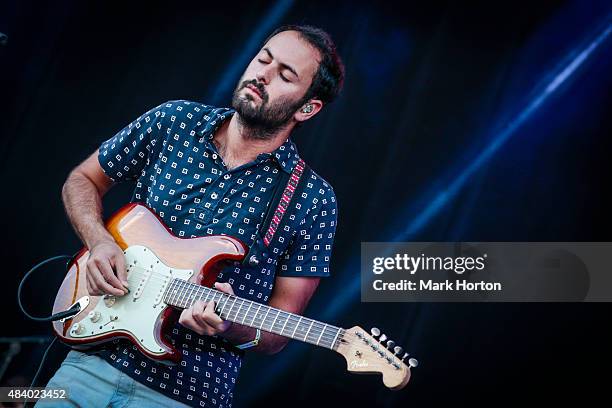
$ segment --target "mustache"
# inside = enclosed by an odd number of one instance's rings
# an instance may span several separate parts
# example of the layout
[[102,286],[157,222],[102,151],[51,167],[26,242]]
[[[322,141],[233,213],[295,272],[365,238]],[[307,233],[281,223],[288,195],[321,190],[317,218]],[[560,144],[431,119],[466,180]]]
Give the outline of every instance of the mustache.
[[240,91],[244,88],[249,85],[256,87],[262,97],[264,101],[264,102],[268,100],[268,95],[265,89],[263,84],[254,79],[251,80],[247,80],[243,81],[240,87]]

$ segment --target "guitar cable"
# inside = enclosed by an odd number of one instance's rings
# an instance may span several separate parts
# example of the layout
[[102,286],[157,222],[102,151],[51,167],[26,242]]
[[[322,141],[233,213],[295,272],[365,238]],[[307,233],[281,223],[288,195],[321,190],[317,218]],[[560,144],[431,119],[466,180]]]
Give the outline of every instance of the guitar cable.
[[21,298],[21,293],[25,282],[34,271],[48,263],[60,259],[69,259],[67,266],[69,265],[74,256],[64,255],[58,255],[45,260],[36,265],[27,272],[22,279],[18,287],[17,298],[18,305],[23,314],[30,319],[35,321],[44,322],[60,320],[60,319],[72,316],[80,311],[80,306],[78,303],[74,305],[69,309],[52,315],[47,317],[39,317],[33,316],[25,310]]
[[[37,317],[32,315],[26,311],[23,305],[21,297],[22,290],[25,282],[30,276],[30,275],[41,267],[53,261],[61,259],[68,259],[66,266],[67,268],[75,257],[76,256],[63,255],[59,255],[47,259],[37,264],[26,273],[21,280],[17,292],[17,302],[20,309],[25,316],[33,321],[44,322],[54,321],[73,316],[80,311],[80,305],[77,303],[68,310],[56,313],[50,316],[44,317]],[[43,354],[41,361],[29,387],[31,389],[36,386],[36,383],[41,372],[50,350],[57,341],[57,337],[54,337]],[[24,402],[24,407],[27,407],[30,401]]]

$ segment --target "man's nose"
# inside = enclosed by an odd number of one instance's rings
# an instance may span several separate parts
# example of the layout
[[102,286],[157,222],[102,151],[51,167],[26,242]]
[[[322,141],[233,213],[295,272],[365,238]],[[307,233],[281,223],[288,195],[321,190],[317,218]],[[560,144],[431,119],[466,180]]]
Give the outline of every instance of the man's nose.
[[262,67],[256,74],[256,78],[258,82],[262,82],[263,84],[268,85],[270,81],[271,75],[272,74],[271,70],[267,65],[266,67]]

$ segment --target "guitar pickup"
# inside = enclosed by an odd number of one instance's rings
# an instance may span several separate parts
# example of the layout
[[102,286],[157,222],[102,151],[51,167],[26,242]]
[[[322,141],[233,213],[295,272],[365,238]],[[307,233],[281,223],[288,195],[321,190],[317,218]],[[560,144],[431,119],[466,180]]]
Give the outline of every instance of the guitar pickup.
[[133,297],[133,301],[135,301],[139,298],[140,298],[143,292],[146,285],[150,279],[153,272],[153,270],[151,269],[145,269],[142,271],[142,275],[138,283],[138,285],[134,293]]

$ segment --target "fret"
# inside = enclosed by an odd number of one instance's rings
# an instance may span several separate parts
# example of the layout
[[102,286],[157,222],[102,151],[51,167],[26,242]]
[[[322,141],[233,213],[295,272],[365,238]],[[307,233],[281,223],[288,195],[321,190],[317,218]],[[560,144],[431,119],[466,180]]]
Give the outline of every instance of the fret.
[[200,290],[199,286],[193,285],[192,288],[191,299],[191,303],[192,305],[199,300],[201,300],[200,297]]
[[324,326],[318,339],[317,340],[316,345],[319,345],[320,341],[327,326],[327,324],[324,324]]
[[307,338],[309,333],[312,328],[312,325],[313,327],[315,321],[313,320],[311,320],[311,323],[304,337],[304,341],[307,341]]
[[189,307],[189,303],[190,295],[192,289],[190,285],[186,282],[184,283],[185,289],[185,295],[183,299],[184,308],[188,308]]
[[249,302],[249,305],[242,320],[240,324],[244,325],[244,323],[248,314],[248,313],[250,310],[253,304],[253,302]]
[[178,298],[180,294],[180,282],[178,282],[178,279],[175,279],[173,294],[173,298],[172,300],[174,305],[178,306]]
[[[229,299],[229,296],[225,297],[223,293],[220,293],[220,296],[218,300],[217,299],[217,295],[219,294],[209,290],[209,291],[212,295],[212,299],[210,299],[214,302],[216,302],[216,306],[215,310],[221,318],[221,316],[222,312],[221,312],[224,307]],[[220,305],[223,300],[223,306]]]
[[[221,318],[223,314],[223,312],[230,298],[230,296],[228,295],[223,304],[223,305],[220,310],[219,315]],[[223,298],[223,295],[222,296]]]
[[274,332],[274,326],[278,317],[280,314],[280,310],[278,309],[276,309],[277,313],[271,326],[270,329],[271,332]]
[[173,292],[172,293],[174,282],[174,280],[172,280],[170,284],[167,286],[166,291],[164,296],[164,300],[166,304],[172,304],[171,296]]
[[297,322],[295,327],[292,333],[291,338],[295,338],[295,334],[299,326],[302,319],[302,316],[299,316],[298,322]]
[[332,349],[333,349],[337,339],[340,332],[340,330],[338,329],[336,329],[336,335],[335,335],[333,340],[332,343],[331,343],[329,348]]
[[266,314],[265,314],[263,319],[262,320],[259,328],[262,329],[264,325],[266,319],[269,313],[272,309],[271,307],[266,307],[267,309]]
[[201,300],[200,293],[200,287],[194,284],[193,289],[192,304],[199,300]]
[[237,297],[234,297],[234,300],[229,310],[227,315],[227,319],[225,320],[229,320],[229,316],[231,315],[231,312],[235,304],[238,299]]
[[257,309],[252,320],[250,325],[251,327],[255,327],[255,321],[260,310],[262,306],[263,305],[259,304]]
[[[216,303],[218,307],[220,303],[224,298],[224,294],[221,292],[216,293],[213,291],[209,290],[209,294],[210,292],[212,294],[212,298],[211,301],[216,302]],[[219,299],[217,301],[217,295],[219,295]],[[229,299],[229,294],[228,297]]]
[[286,326],[289,321],[290,316],[291,318],[291,313],[290,315],[289,313],[285,319],[285,322],[280,332],[281,335],[283,335],[283,332]]
[[175,283],[174,299],[173,300],[175,305],[179,306],[179,297],[181,293],[181,288],[180,281],[176,280]]
[[238,323],[239,317],[239,315],[242,309],[247,301],[241,298],[237,297],[237,301],[240,301],[240,305],[238,307],[235,312],[234,318],[232,319],[231,320],[228,313],[228,320]]
[[181,293],[182,288],[181,281],[177,279],[175,282],[175,290],[174,301],[175,305],[179,306],[180,305],[180,301],[179,301]]
[[201,300],[205,301],[203,302],[208,302],[208,298],[210,294],[213,294],[212,302],[213,300],[214,302],[215,294],[209,290],[207,290],[204,288],[202,288],[202,291],[205,296],[202,300],[202,297]]
[[186,296],[186,286],[182,283],[185,281],[180,281],[180,286],[178,300],[178,306],[183,307],[183,298],[185,294]]
[[189,307],[189,300],[191,289],[191,287],[188,282],[183,282],[184,290],[184,296],[182,300],[183,307],[185,308]]
[[174,278],[172,282],[169,286],[168,303],[173,305],[177,302],[175,302],[175,297],[177,293],[177,291],[175,279]]
[[184,282],[180,280],[177,282],[178,288],[177,298],[176,300],[177,306],[181,307],[182,309],[182,298],[185,294],[186,292],[185,287],[183,283]]
[[188,289],[189,293],[188,297],[187,298],[186,306],[189,307],[195,303],[195,295],[197,292],[197,286],[193,285],[189,285]]

